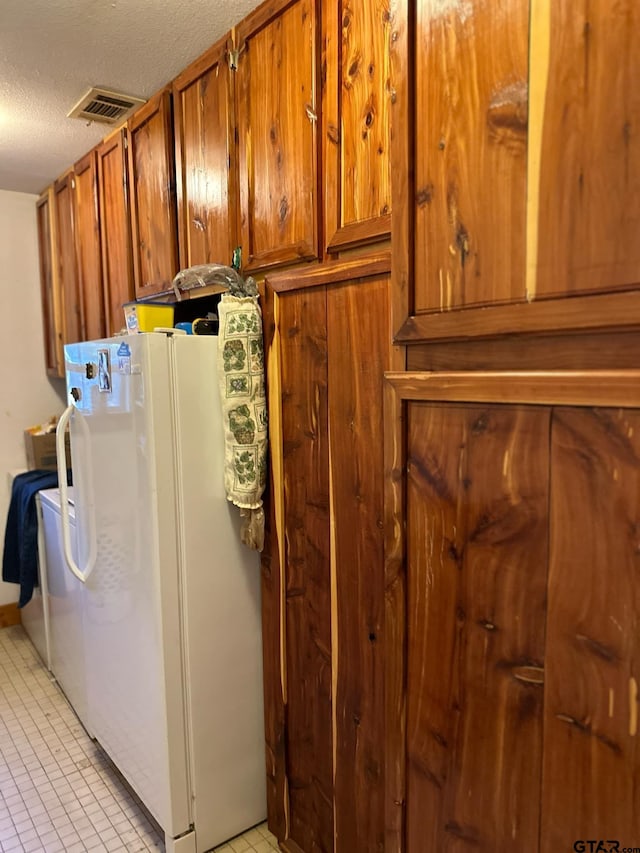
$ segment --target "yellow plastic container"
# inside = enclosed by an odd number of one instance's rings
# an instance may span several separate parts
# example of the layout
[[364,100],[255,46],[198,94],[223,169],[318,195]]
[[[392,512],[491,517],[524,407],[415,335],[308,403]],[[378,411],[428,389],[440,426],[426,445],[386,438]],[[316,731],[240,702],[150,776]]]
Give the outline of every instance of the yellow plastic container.
[[170,304],[153,302],[132,302],[124,304],[125,323],[128,334],[136,334],[140,332],[152,332],[156,327],[172,328],[174,323],[174,306]]

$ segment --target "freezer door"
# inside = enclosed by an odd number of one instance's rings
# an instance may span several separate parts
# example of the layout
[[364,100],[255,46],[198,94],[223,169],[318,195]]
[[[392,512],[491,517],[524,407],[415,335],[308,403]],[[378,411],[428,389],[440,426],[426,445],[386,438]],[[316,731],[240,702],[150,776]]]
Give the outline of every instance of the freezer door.
[[96,565],[86,583],[86,620],[85,643],[92,732],[169,837],[186,832],[192,821],[188,776],[180,646],[179,588],[176,554],[175,513],[168,344],[164,335],[150,334],[65,346],[67,388],[77,407],[71,421],[71,448],[80,566],[89,552],[87,506],[94,501],[97,539]]

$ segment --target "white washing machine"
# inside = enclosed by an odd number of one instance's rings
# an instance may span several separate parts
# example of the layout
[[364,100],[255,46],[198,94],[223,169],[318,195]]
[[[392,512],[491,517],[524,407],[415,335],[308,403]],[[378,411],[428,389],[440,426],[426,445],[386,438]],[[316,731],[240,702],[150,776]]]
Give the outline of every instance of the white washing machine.
[[[42,511],[42,526],[46,567],[49,632],[50,670],[84,726],[88,729],[88,708],[84,645],[84,627],[85,595],[84,586],[71,572],[65,562],[63,551],[60,509],[60,491],[58,487],[39,492]],[[68,488],[71,537],[71,548],[74,561],[78,559],[76,536],[75,515],[73,503],[73,487]]]
[[44,534],[42,516],[42,507],[38,494],[36,498],[36,502],[38,521],[38,586],[34,587],[31,600],[20,610],[21,623],[47,669],[51,670],[50,653],[50,641],[47,574],[46,569],[46,556],[44,542]]

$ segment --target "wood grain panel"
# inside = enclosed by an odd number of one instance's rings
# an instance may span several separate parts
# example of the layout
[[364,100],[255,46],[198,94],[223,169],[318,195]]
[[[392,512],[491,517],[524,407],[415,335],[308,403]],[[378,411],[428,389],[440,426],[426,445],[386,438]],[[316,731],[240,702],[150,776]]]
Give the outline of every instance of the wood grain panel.
[[79,288],[76,261],[73,192],[73,170],[69,170],[54,183],[55,202],[56,242],[54,254],[57,264],[62,307],[62,338],[64,344],[77,342],[83,339],[81,294]]
[[318,256],[318,98],[317,0],[291,0],[265,5],[238,25],[236,36],[240,53],[236,78],[241,234],[244,270],[250,271]]
[[98,148],[98,173],[103,286],[104,294],[106,329],[107,335],[112,335],[124,328],[123,304],[134,299],[134,288],[129,199],[126,160],[127,129],[123,128],[106,138]]
[[231,43],[228,35],[221,39],[173,82],[173,89],[180,258],[181,268],[210,263],[231,264],[233,251],[238,242],[237,223],[236,174],[237,165],[235,147],[234,102],[227,53]]
[[266,287],[262,300],[269,427],[269,466],[268,489],[265,499],[265,544],[261,555],[262,579],[261,583],[265,736],[267,773],[266,778],[268,827],[280,841],[288,837],[288,799],[286,773],[286,736],[285,731],[286,675],[284,652],[286,645],[284,569],[285,563],[284,500],[281,352],[278,296],[270,289]]
[[384,587],[383,506],[383,424],[382,411],[383,373],[390,365],[389,307],[389,276],[381,277],[328,288],[328,329],[329,434],[335,577],[334,620],[335,744],[335,853],[362,851],[381,853],[384,849],[383,655]]
[[94,149],[74,165],[74,202],[76,255],[79,287],[82,295],[83,317],[83,334],[85,340],[96,340],[104,337],[106,332],[101,263],[101,249],[98,198],[98,184],[96,150]]
[[342,0],[325,6],[323,20],[323,115],[325,244],[328,251],[340,251],[351,246],[387,238],[390,233],[391,192],[390,169],[390,63],[389,52],[391,25],[389,0]]
[[279,297],[281,351],[285,564],[285,608],[287,705],[286,714],[286,752],[289,801],[289,839],[303,851],[329,852],[333,846],[332,675],[328,433],[326,290],[321,288]]
[[424,0],[416,7],[414,41],[415,69],[414,141],[415,151],[415,183],[408,188],[414,217],[415,287],[415,311],[446,310],[455,307],[511,301],[525,298],[525,223],[529,0],[453,0]]
[[408,415],[407,462],[407,800],[406,853],[470,849],[519,853],[538,850],[539,786],[542,745],[542,714],[547,543],[549,410],[545,408],[436,405],[410,403]]
[[616,333],[599,333],[568,335],[515,335],[489,340],[475,340],[429,344],[417,344],[407,348],[407,369],[411,371],[454,370],[559,370],[625,369],[634,368],[640,364],[640,334],[629,331]]
[[55,242],[54,237],[55,224],[53,220],[55,204],[53,186],[51,186],[39,198],[36,204],[41,292],[41,301],[46,373],[51,376],[60,377],[64,375],[62,344],[61,308],[56,266],[53,254]]
[[[540,140],[539,169],[530,168],[529,183],[533,197],[537,197],[537,238],[531,245],[537,249],[537,279],[533,295],[540,297],[629,288],[640,283],[640,244],[637,238],[640,227],[640,137],[636,131],[640,120],[640,58],[634,36],[640,27],[640,7],[635,0],[582,0],[569,4],[537,0],[538,14],[544,18],[532,35],[532,78],[543,77],[546,96],[535,122],[544,121],[537,133]],[[539,46],[547,40],[547,50],[540,53]],[[542,58],[548,67],[537,67]]]
[[542,799],[541,853],[572,849],[576,839],[618,839],[621,847],[637,844],[640,837],[640,750],[638,746],[638,681],[640,677],[640,589],[638,585],[638,519],[640,487],[640,412],[627,410],[558,408],[554,411],[551,438],[551,526],[545,703],[545,748]]
[[136,296],[141,299],[170,289],[172,280],[178,270],[177,226],[176,221],[175,174],[171,96],[170,90],[162,90],[137,111],[128,121],[129,138],[128,157],[134,271]]

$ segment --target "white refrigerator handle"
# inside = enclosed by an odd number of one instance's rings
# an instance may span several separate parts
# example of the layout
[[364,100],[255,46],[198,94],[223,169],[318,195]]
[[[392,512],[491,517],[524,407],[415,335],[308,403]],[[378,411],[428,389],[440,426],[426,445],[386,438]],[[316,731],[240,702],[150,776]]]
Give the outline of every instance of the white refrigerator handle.
[[70,520],[68,498],[65,441],[65,433],[67,424],[73,412],[87,437],[89,433],[87,422],[72,403],[65,410],[58,422],[56,430],[56,443],[58,476],[60,495],[61,523],[64,558],[69,569],[81,582],[85,583],[94,568],[97,555],[97,544],[93,480],[92,459],[87,466],[87,476],[89,540],[89,554],[84,569],[79,568],[73,558],[71,550],[70,531]]

